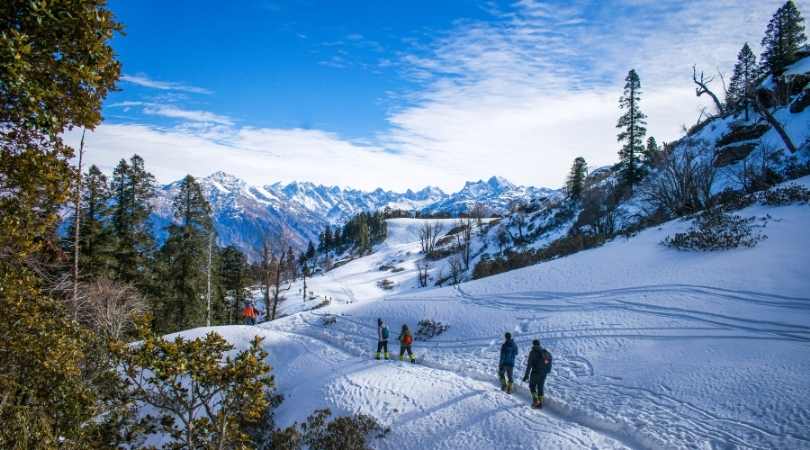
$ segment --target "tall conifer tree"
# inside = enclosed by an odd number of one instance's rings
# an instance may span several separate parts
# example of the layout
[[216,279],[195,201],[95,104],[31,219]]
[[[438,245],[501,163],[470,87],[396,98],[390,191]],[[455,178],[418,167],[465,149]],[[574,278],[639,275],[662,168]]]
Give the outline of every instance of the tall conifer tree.
[[144,161],[139,155],[133,155],[128,163],[123,158],[113,172],[112,193],[114,202],[112,220],[116,240],[117,274],[122,281],[144,284],[150,266],[149,262],[154,252],[154,241],[151,226],[148,220],[152,210],[150,203],[155,194],[155,180],[153,175],[145,170]]
[[625,79],[626,83],[623,94],[619,101],[620,109],[624,111],[618,122],[616,127],[622,130],[617,137],[619,142],[624,144],[619,152],[620,160],[619,167],[620,175],[625,184],[631,188],[641,180],[643,176],[640,160],[641,155],[644,151],[644,138],[646,134],[646,116],[639,108],[641,89],[640,80],[635,70],[631,69]]
[[728,107],[733,109],[740,108],[744,108],[746,121],[749,119],[750,98],[754,84],[759,74],[759,69],[756,61],[756,57],[746,42],[738,53],[737,59],[729,85],[727,97],[727,103]]
[[163,274],[164,284],[168,289],[161,307],[165,312],[163,319],[170,321],[162,325],[171,329],[180,329],[204,324],[206,316],[206,267],[208,258],[209,244],[213,231],[210,206],[203,194],[200,186],[192,175],[187,175],[180,183],[172,205],[173,214],[176,222],[168,226],[168,237],[164,246],[161,250],[161,257],[165,273]]
[[584,188],[584,182],[587,175],[587,163],[583,157],[577,157],[574,161],[567,179],[566,188],[567,194],[569,198],[575,201],[579,201],[581,199]]
[[765,35],[761,43],[763,50],[761,57],[761,63],[765,69],[775,76],[780,77],[787,66],[795,60],[796,52],[806,43],[806,37],[804,33],[804,21],[798,9],[792,0],[788,0],[785,4],[778,9],[771,19],[766,29]]

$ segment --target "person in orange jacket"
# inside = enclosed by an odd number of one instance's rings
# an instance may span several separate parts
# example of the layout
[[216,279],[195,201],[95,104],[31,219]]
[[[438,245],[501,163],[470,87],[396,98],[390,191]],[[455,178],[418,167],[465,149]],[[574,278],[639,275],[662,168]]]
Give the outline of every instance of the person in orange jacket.
[[406,350],[410,358],[411,363],[415,363],[416,361],[411,348],[413,341],[413,337],[407,325],[403,324],[401,332],[398,338],[400,343],[400,353],[399,358],[401,362],[404,358],[404,354]]
[[248,303],[243,310],[242,313],[246,325],[255,325],[258,316],[258,312],[252,303]]

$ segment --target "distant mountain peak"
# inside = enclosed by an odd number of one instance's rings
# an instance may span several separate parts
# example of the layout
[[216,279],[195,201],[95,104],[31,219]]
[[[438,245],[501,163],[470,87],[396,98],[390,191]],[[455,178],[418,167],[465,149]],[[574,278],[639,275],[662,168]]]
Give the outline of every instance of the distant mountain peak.
[[[211,205],[220,245],[235,245],[255,258],[262,238],[267,232],[280,233],[283,229],[292,234],[293,246],[303,246],[310,240],[315,241],[325,226],[341,224],[354,214],[365,211],[381,210],[387,207],[411,211],[436,212],[456,214],[467,211],[476,203],[484,203],[492,212],[504,212],[515,198],[532,198],[548,191],[543,189],[517,187],[503,177],[493,176],[486,181],[468,182],[461,191],[449,195],[436,186],[426,186],[418,191],[408,189],[403,194],[378,188],[368,191],[333,186],[317,185],[308,181],[276,182],[259,186],[253,186],[233,175],[220,170],[199,180]],[[163,187],[156,202],[156,223],[167,224],[172,220],[170,206],[178,181]]]

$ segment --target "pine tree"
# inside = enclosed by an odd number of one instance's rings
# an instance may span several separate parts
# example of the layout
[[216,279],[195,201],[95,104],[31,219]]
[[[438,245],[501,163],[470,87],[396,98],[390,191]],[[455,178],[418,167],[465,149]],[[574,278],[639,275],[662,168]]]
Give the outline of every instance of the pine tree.
[[177,222],[168,226],[168,237],[164,246],[161,250],[161,257],[164,262],[163,284],[167,289],[159,309],[163,310],[162,316],[156,318],[167,322],[160,324],[166,331],[204,325],[207,305],[205,301],[206,283],[206,274],[204,270],[208,255],[209,241],[212,237],[213,230],[210,206],[204,196],[201,187],[191,175],[187,175],[180,183],[172,205],[173,216]]
[[334,248],[334,246],[331,227],[327,226],[324,232],[323,244],[326,251],[328,251]]
[[[111,210],[109,204],[111,196],[107,177],[93,164],[83,178],[82,195],[80,209],[81,218],[80,223],[80,272],[85,278],[94,279],[102,276],[111,277],[114,264],[114,236],[111,226]],[[71,219],[68,236],[73,236],[75,225]]]
[[746,42],[737,55],[737,59],[729,85],[726,103],[730,109],[745,108],[745,120],[749,120],[750,97],[752,94],[753,87],[759,74],[759,69],[756,61],[756,57]]
[[654,165],[658,158],[660,152],[660,148],[657,143],[657,142],[653,136],[650,136],[647,140],[646,147],[644,153],[644,162],[645,166],[650,167]]
[[620,158],[619,169],[620,175],[625,184],[631,188],[641,180],[643,175],[640,165],[640,157],[644,150],[644,137],[646,133],[646,115],[642,113],[639,107],[641,88],[640,80],[634,69],[627,74],[624,92],[619,101],[620,109],[624,110],[624,114],[619,119],[616,127],[623,130],[618,134],[618,141],[624,143],[619,153]]
[[764,69],[777,77],[781,76],[787,66],[795,60],[795,56],[807,39],[804,33],[804,21],[798,9],[792,0],[788,0],[785,4],[778,9],[771,19],[766,29],[765,35],[761,43],[763,50],[761,57],[761,63]]
[[307,249],[305,255],[307,261],[312,260],[316,255],[316,250],[314,245],[312,241],[309,241],[308,244]]
[[358,238],[357,243],[359,251],[361,255],[365,253],[370,250],[371,244],[368,224],[366,220],[365,221],[365,216],[361,216],[362,218],[359,224],[358,233]]
[[145,170],[143,158],[135,154],[128,163],[123,158],[113,171],[112,192],[114,202],[112,222],[116,240],[117,276],[123,281],[142,285],[145,281],[145,276],[149,271],[149,262],[154,251],[154,239],[148,218],[152,210],[150,203],[155,194],[155,183],[154,176]]
[[567,194],[570,199],[574,201],[580,201],[584,188],[584,182],[587,175],[587,163],[583,157],[576,157],[573,163],[567,180],[566,187]]
[[230,306],[227,319],[227,323],[236,323],[239,319],[241,310],[247,295],[246,290],[248,283],[248,265],[246,256],[235,246],[231,245],[224,248],[221,253],[221,262],[219,276],[221,285],[227,300],[226,303]]

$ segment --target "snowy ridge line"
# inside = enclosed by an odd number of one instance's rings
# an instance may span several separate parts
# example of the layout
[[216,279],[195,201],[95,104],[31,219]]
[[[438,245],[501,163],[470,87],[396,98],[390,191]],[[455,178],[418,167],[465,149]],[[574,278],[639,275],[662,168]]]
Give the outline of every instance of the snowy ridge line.
[[[642,404],[633,409],[639,417],[625,417],[626,422],[616,422],[612,416],[594,416],[590,411],[575,407],[554,397],[548,403],[554,416],[591,428],[634,448],[656,448],[677,447],[671,443],[690,442],[717,441],[745,448],[769,448],[767,444],[757,445],[751,441],[764,441],[763,436],[794,440],[810,446],[810,438],[783,431],[778,434],[749,422],[723,417],[704,410],[690,403],[665,394],[659,394],[643,388],[626,386],[610,382],[592,383],[579,378],[575,380],[558,371],[558,381],[551,391],[574,392],[592,398],[608,398],[606,391],[624,393],[623,397]],[[365,341],[359,349],[348,346],[327,333],[325,327],[301,317],[303,324],[324,330],[323,338],[355,354],[366,355],[369,351],[364,349],[373,347],[373,326],[340,316],[344,321],[368,330],[368,334],[342,330],[334,332],[357,337]],[[639,435],[633,426],[640,418],[651,422],[660,421],[663,416],[671,417],[668,421],[675,429],[665,436]],[[475,369],[458,370],[438,362],[429,360],[421,365],[446,371],[491,384],[493,377]],[[678,409],[688,410],[699,417],[685,417]],[[528,402],[529,398],[522,387],[516,391]],[[325,317],[329,314],[309,313],[317,317]],[[585,402],[592,405],[599,405],[599,401]],[[590,374],[594,371],[586,361]],[[733,432],[726,429],[730,427],[737,428]]]
[[[549,398],[545,403],[543,411],[560,420],[572,422],[606,436],[620,443],[629,448],[638,449],[649,449],[660,448],[660,443],[647,442],[644,436],[637,436],[630,434],[631,428],[617,424],[606,423],[577,412]],[[455,374],[460,376],[489,384],[496,388],[491,376],[486,376],[477,372],[465,371],[459,372],[439,363],[420,359],[418,365]],[[300,332],[293,332],[316,339],[327,344],[337,347],[346,352],[361,357],[369,355],[369,351],[358,350],[341,343],[325,332],[319,336],[312,333]],[[516,384],[517,389],[512,393],[519,395],[529,405],[531,398],[528,390]],[[299,318],[302,322],[310,327],[316,327],[325,328],[321,325],[307,321],[302,314]],[[359,333],[355,335],[370,341],[374,340]],[[309,313],[315,316],[325,317],[330,314]]]

